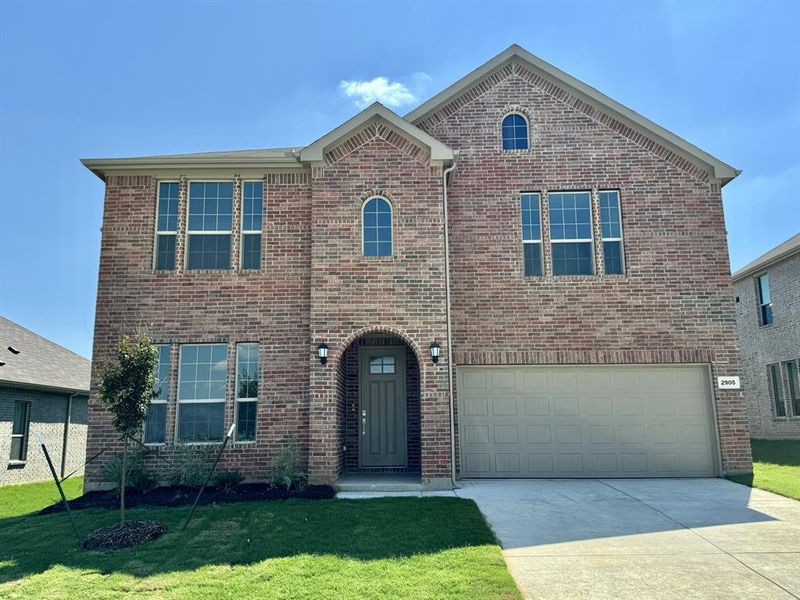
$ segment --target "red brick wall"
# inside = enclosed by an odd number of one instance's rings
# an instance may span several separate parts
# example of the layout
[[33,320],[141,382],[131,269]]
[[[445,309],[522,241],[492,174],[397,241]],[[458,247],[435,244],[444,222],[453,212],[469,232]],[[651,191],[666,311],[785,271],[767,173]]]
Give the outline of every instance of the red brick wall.
[[[495,77],[496,81],[470,102],[446,106],[419,125],[431,135],[460,152],[456,174],[449,190],[455,364],[536,364],[690,362],[711,362],[714,375],[740,373],[734,334],[734,315],[724,220],[719,186],[708,182],[708,175],[653,144],[646,150],[637,136],[626,137],[574,107],[565,93],[523,71],[507,69]],[[546,228],[544,226],[545,277],[524,277],[519,193],[525,191],[620,190],[626,276],[552,277]],[[751,458],[742,393],[716,391],[724,470],[750,470]],[[523,112],[530,119],[532,143],[529,151],[502,152],[499,121],[511,108]],[[602,252],[596,243],[597,271],[602,273]],[[543,222],[547,223],[546,203],[542,197]],[[599,223],[595,224],[595,238],[599,239]]]

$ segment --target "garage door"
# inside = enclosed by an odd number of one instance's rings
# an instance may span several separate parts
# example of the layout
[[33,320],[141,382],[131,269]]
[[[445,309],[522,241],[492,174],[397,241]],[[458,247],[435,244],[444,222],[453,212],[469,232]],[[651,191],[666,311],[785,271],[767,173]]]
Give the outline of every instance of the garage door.
[[697,366],[616,366],[520,367],[458,367],[458,417],[462,477],[629,477],[712,476],[716,474],[716,456],[706,368]]

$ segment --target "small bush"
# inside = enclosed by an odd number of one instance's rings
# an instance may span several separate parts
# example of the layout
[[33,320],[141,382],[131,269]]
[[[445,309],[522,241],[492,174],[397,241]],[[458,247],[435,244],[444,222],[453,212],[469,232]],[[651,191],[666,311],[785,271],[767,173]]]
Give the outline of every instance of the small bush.
[[295,436],[290,436],[284,440],[284,446],[278,453],[273,461],[269,477],[270,483],[277,487],[283,487],[288,490],[301,490],[305,488],[307,484],[307,474],[299,469],[300,455],[300,444],[299,439]]
[[236,488],[244,481],[244,476],[237,470],[232,470],[228,471],[224,471],[216,472],[213,477],[213,483],[216,488],[227,494],[231,493]]
[[[133,490],[143,493],[147,492],[153,489],[158,483],[156,476],[147,469],[144,464],[144,459],[149,452],[146,448],[137,448],[129,453],[127,461],[128,474],[126,481],[126,489]],[[120,491],[120,487],[122,466],[122,453],[115,455],[106,469],[105,476],[106,480],[113,483],[116,494],[119,495]]]
[[213,455],[216,448],[215,446],[181,446],[177,458],[177,462],[176,471],[173,476],[173,482],[178,485],[183,485],[191,487],[200,487],[204,482],[210,470],[213,459]]

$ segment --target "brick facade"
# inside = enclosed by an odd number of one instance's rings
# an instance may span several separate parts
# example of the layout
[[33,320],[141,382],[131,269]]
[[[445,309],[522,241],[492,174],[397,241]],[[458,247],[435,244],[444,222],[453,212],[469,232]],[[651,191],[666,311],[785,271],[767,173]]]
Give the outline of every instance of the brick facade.
[[[796,254],[735,282],[737,329],[742,354],[743,374],[743,385],[746,397],[752,436],[759,438],[800,438],[800,414],[795,414],[789,399],[789,383],[783,362],[794,361],[800,368],[800,254]],[[762,326],[760,322],[756,276],[768,273],[774,320],[771,325]],[[769,385],[767,365],[776,363],[781,365],[783,397],[786,407],[786,417],[776,416],[774,400]]]
[[[592,108],[522,66],[513,64],[500,68],[416,125],[458,153],[457,169],[449,187],[454,364],[705,363],[714,374],[739,374],[739,360],[734,337],[734,313],[719,182],[711,173]],[[353,352],[367,335],[393,336],[407,345],[407,357],[416,357],[419,417],[418,458],[422,481],[434,485],[449,481],[451,428],[449,415],[442,164],[416,139],[387,122],[376,119],[326,149],[322,160],[285,173],[264,169],[264,246],[261,271],[183,271],[187,180],[206,178],[198,168],[182,175],[175,272],[152,271],[157,174],[107,176],[94,355],[93,394],[97,387],[97,367],[111,358],[118,335],[138,328],[150,331],[156,342],[172,344],[172,370],[165,456],[173,451],[178,344],[193,342],[227,342],[232,366],[236,342],[260,342],[263,383],[259,400],[256,444],[234,444],[223,460],[252,479],[262,479],[284,435],[297,432],[305,446],[303,462],[314,482],[331,483],[352,465]],[[622,276],[553,277],[545,226],[545,276],[524,278],[519,192],[541,192],[545,224],[547,191],[619,189],[622,212],[626,274]],[[747,417],[741,391],[714,392],[723,471],[751,470]],[[392,257],[362,257],[361,214],[363,202],[376,194],[388,199],[393,211],[394,248]],[[531,150],[509,152],[500,150],[500,119],[512,109],[526,115],[531,123]],[[115,444],[108,413],[96,401],[91,402],[88,454]],[[434,339],[442,344],[442,360],[433,365],[427,348]],[[230,367],[226,425],[233,420],[233,375]],[[240,183],[241,173],[215,170],[212,178]],[[315,350],[322,341],[331,348],[328,365],[321,365]],[[102,460],[86,472],[91,484],[102,482]],[[602,251],[595,247],[596,270],[602,274]],[[232,230],[240,226],[237,209]]]
[[[38,390],[29,388],[0,387],[0,455],[6,462],[5,468],[0,473],[0,485],[52,480],[51,474],[43,454],[35,438],[35,433],[41,433],[58,475],[82,474],[86,447],[88,397],[75,395],[72,400],[66,454],[64,452],[64,431],[70,394]],[[11,436],[15,401],[30,402],[27,456],[24,464],[10,464],[8,460],[11,449]]]

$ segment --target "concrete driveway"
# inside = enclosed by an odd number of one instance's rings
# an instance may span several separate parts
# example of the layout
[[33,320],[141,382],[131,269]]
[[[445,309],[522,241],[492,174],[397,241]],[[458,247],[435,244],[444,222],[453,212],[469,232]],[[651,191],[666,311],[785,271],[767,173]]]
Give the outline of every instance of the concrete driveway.
[[800,597],[800,502],[719,479],[650,479],[646,480],[533,480],[465,481],[456,495],[475,500],[499,539],[510,569],[525,597],[538,600],[591,598],[600,599],[787,599]]

